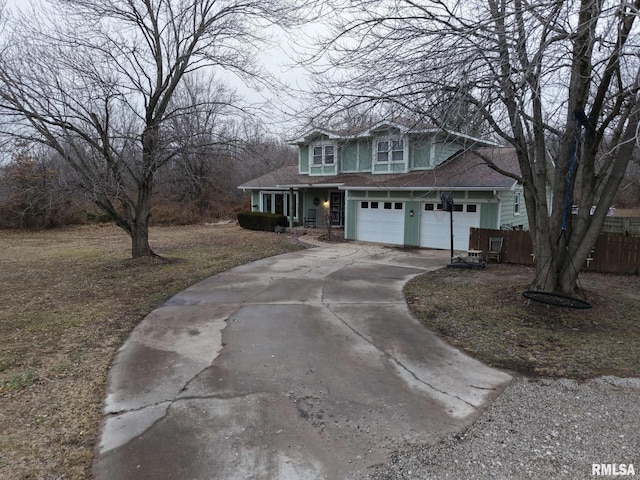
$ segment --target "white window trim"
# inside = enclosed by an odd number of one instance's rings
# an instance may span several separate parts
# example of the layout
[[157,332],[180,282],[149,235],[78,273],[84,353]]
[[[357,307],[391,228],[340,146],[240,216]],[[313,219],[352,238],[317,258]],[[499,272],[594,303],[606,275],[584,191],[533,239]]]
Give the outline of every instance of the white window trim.
[[515,193],[514,200],[514,216],[518,216],[521,214],[520,211],[520,193]]
[[[376,137],[373,143],[373,160],[375,164],[387,165],[392,164],[402,164],[406,163],[406,159],[408,155],[407,148],[407,143],[404,137],[400,135],[390,135],[384,136]],[[387,151],[387,161],[378,161],[378,144],[381,142],[388,142],[391,147],[394,142],[402,142],[402,152],[403,156],[402,160],[393,160],[393,150],[391,149]]]
[[[290,198],[290,192],[286,191],[265,190],[260,192],[259,207],[259,211],[267,213],[275,213],[275,200],[274,196],[279,194],[283,196],[283,215],[288,216],[287,212],[290,212],[292,207],[297,204],[298,196],[298,192],[296,191],[293,192],[293,202],[291,205]],[[271,196],[271,208],[269,212],[265,211],[266,206],[264,200],[264,195],[268,195]],[[295,219],[299,218],[299,213],[300,212],[296,211]]]
[[[337,161],[337,151],[338,151],[336,143],[331,141],[323,141],[321,142],[315,142],[311,144],[311,148],[309,150],[309,163],[310,167],[328,166],[332,166],[336,165]],[[314,150],[319,147],[323,148],[322,149],[322,163],[314,163]],[[333,163],[326,163],[326,149],[327,145],[333,148]]]

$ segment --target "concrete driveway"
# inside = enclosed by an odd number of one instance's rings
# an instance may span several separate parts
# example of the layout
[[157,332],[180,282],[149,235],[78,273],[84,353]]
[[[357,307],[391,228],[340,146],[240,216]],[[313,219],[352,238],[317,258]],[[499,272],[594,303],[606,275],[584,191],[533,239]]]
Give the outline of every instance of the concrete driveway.
[[340,479],[362,477],[375,464],[386,461],[390,452],[408,442],[433,442],[469,424],[490,400],[500,393],[511,379],[506,373],[488,368],[444,343],[410,316],[401,288],[413,276],[445,266],[449,252],[418,249],[401,249],[361,243],[346,243],[305,250],[258,261],[209,278],[180,293],[146,317],[121,348],[111,368],[102,435],[94,471],[98,480],[167,479]]

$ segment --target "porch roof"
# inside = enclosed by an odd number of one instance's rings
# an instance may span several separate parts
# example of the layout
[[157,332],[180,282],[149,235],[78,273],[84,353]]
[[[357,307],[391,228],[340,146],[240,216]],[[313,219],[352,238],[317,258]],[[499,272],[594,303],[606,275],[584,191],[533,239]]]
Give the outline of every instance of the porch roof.
[[504,175],[489,167],[483,157],[487,159],[503,170],[519,175],[520,171],[514,149],[505,147],[488,147],[458,153],[433,170],[423,170],[394,174],[350,173],[344,173],[332,176],[313,176],[299,173],[297,165],[286,166],[238,186],[245,190],[268,189],[280,190],[314,188],[335,188],[343,190],[488,190],[504,190],[513,188],[517,182],[514,178]]

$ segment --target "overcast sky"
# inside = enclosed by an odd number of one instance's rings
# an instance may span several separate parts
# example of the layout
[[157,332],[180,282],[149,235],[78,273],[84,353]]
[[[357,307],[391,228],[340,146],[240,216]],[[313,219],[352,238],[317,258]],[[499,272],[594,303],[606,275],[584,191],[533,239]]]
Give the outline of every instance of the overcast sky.
[[[274,103],[273,107],[269,109],[263,119],[271,130],[286,137],[293,137],[292,131],[301,123],[295,116],[302,108],[299,91],[309,89],[308,75],[302,67],[296,65],[296,55],[306,48],[301,39],[309,39],[311,35],[316,33],[324,28],[320,23],[316,22],[287,33],[276,27],[269,28],[268,37],[272,40],[273,46],[264,46],[257,59],[258,63],[288,86],[275,93],[262,89],[258,91],[247,86],[231,75],[227,75],[217,70],[216,75],[220,78],[227,78],[230,87],[234,88],[249,103],[255,106],[270,101]],[[39,0],[5,0],[7,9],[22,8],[27,8],[34,3],[38,4]]]

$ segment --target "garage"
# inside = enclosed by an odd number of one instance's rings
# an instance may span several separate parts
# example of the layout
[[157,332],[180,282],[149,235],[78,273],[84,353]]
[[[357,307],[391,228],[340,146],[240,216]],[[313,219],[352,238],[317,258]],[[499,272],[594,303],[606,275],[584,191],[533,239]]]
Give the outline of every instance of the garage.
[[[451,245],[450,222],[450,213],[443,211],[441,204],[429,203],[424,203],[422,209],[421,215],[420,238],[420,246],[425,247],[443,249],[450,249]],[[480,225],[480,209],[478,204],[457,204],[454,206],[453,219],[454,250],[460,250],[464,251],[468,250],[470,227],[478,228]]]
[[357,211],[356,234],[356,239],[362,241],[402,245],[404,244],[404,202],[374,201],[359,201]]

